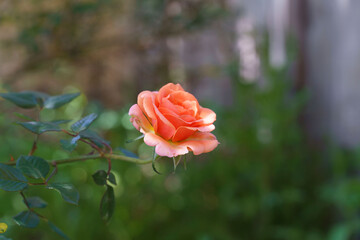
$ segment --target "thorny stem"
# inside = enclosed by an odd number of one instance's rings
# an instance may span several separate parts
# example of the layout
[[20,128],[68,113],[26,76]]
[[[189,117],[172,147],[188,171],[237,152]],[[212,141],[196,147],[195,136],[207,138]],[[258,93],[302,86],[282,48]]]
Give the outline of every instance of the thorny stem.
[[[99,147],[94,144],[93,143],[81,138],[81,139],[78,140],[81,141],[89,145],[96,150],[101,154],[103,154],[103,152]],[[60,130],[68,135],[73,136],[71,137],[76,137],[77,135],[78,134],[73,134],[64,129]]]
[[32,156],[37,149],[37,143],[39,138],[39,134],[36,134],[32,147],[28,155],[31,156]]
[[58,169],[57,163],[56,162],[52,162],[52,164],[54,167],[54,169],[46,180],[45,183],[46,185],[52,177],[57,173]]
[[[111,172],[112,165],[111,158],[108,157],[106,158],[108,162],[108,167],[107,176],[109,176]],[[109,149],[110,153],[110,156],[113,152],[113,151],[110,145],[106,143],[105,142],[105,146]]]
[[20,195],[21,195],[26,206],[29,210],[30,211],[34,213],[39,217],[46,221],[48,221],[48,219],[44,216],[38,213],[31,208],[28,202],[26,197],[22,191],[20,191]]
[[[142,165],[152,163],[152,159],[143,160],[141,159],[124,156],[125,155],[111,154],[106,153],[104,154],[85,155],[71,158],[70,158],[55,160],[54,160],[48,163],[52,164],[56,164],[57,165],[71,163],[90,160],[95,159],[108,158],[112,160],[117,160],[129,162]],[[16,162],[7,162],[3,164],[10,165],[16,165]]]
[[[31,156],[32,156],[37,149],[37,143],[40,135],[38,134],[36,134],[32,147],[28,155]],[[40,121],[40,113],[42,109],[43,108],[39,108],[37,114],[36,121]]]
[[20,190],[20,195],[21,195],[27,208],[30,210],[31,210],[31,209],[27,200],[23,192],[21,191]]
[[[102,156],[106,158],[108,162],[108,167],[107,176],[109,176],[111,172],[112,165],[111,160],[112,159],[106,156],[105,155],[102,149],[97,146],[97,145],[90,141],[88,141],[84,139],[80,139],[80,141],[81,141],[91,146],[91,147],[99,152],[100,156]],[[111,156],[113,152],[111,146],[106,143],[102,143],[106,146],[105,147],[109,149],[109,153]],[[62,133],[63,132],[73,137],[76,137],[77,135],[71,133],[66,130],[62,129]]]

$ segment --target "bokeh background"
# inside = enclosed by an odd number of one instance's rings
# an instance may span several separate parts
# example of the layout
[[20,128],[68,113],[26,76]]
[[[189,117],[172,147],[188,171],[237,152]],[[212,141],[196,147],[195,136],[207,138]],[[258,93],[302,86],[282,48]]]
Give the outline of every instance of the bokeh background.
[[[55,179],[74,183],[80,192],[80,203],[78,207],[64,203],[58,194],[39,188],[28,191],[27,195],[39,195],[50,204],[42,212],[73,239],[131,240],[138,239],[174,240],[178,239],[211,240],[259,239],[310,240],[337,240],[360,239],[360,183],[359,178],[360,142],[360,73],[359,69],[360,55],[360,2],[354,0],[72,0],[1,0],[0,7],[0,92],[31,90],[57,94],[79,91],[84,94],[67,106],[56,111],[44,110],[41,117],[47,120],[62,118],[77,119],[88,113],[98,113],[99,117],[92,127],[112,143],[113,148],[127,148],[145,159],[151,155],[151,149],[140,141],[126,145],[126,140],[135,138],[140,135],[129,123],[128,110],[141,90],[156,90],[168,82],[180,83],[197,97],[203,106],[213,109],[217,114],[216,128],[214,132],[221,144],[214,152],[188,158],[187,171],[180,165],[174,175],[170,159],[161,159],[158,168],[164,175],[156,175],[150,166],[140,166],[123,162],[113,162],[118,185],[115,189],[116,209],[112,220],[107,225],[100,219],[98,207],[104,189],[94,184],[91,175],[98,169],[106,169],[106,162],[93,161],[63,165]],[[34,136],[12,123],[19,120],[13,113],[19,112],[33,116],[34,111],[23,111],[4,101],[0,101],[0,161],[4,162],[28,152]],[[14,239],[43,240],[60,239],[44,222],[36,229],[26,229],[16,226],[11,218],[25,208],[20,195],[1,191],[0,220],[10,225],[5,235]],[[72,155],[60,148],[59,140],[65,136],[50,133],[41,137],[37,155],[50,160],[86,153],[89,149],[81,145]]]

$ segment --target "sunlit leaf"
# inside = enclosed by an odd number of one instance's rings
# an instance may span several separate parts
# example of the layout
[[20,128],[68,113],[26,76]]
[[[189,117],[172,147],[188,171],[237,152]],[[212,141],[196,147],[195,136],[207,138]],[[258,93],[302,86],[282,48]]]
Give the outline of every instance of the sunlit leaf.
[[76,93],[72,94],[67,94],[56,96],[52,96],[47,98],[44,102],[44,108],[51,109],[55,109],[60,107],[70,102],[76,98],[81,94],[79,93]]
[[71,184],[61,183],[51,183],[53,184],[48,184],[47,187],[49,189],[53,189],[59,192],[65,201],[69,203],[77,205],[79,200],[79,194],[75,187]]
[[99,147],[103,147],[105,145],[103,144],[109,145],[110,143],[110,142],[106,140],[101,137],[95,132],[88,129],[83,131],[82,131],[78,134],[84,139],[88,139],[90,140]]
[[112,173],[110,173],[108,177],[109,182],[115,185],[117,185],[116,179],[114,174]]
[[70,152],[71,152],[76,148],[78,140],[80,139],[80,135],[79,135],[77,136],[76,136],[69,140],[63,140],[65,139],[60,140],[61,147],[65,150],[66,150]]
[[71,130],[78,133],[87,129],[93,122],[97,117],[97,114],[93,113],[83,118],[76,122],[71,126]]

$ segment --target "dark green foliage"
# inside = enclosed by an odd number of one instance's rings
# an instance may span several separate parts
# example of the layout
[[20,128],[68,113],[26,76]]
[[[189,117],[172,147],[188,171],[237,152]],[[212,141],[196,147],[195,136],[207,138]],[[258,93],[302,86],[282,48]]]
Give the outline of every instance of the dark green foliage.
[[94,181],[97,185],[101,185],[102,186],[106,184],[107,182],[107,175],[106,171],[102,170],[99,170],[92,175]]
[[27,200],[27,204],[28,204],[30,208],[43,208],[47,207],[47,203],[42,199],[39,197],[29,197],[25,200]]
[[100,214],[103,220],[108,221],[110,220],[114,212],[115,208],[115,198],[114,191],[113,187],[109,186],[107,186],[107,189],[104,194],[101,200],[100,207]]
[[38,92],[32,91],[23,91],[25,92],[13,93],[0,93],[0,96],[22,108],[32,108],[37,107],[51,109],[55,109],[60,107],[70,102],[80,95],[80,93],[71,94],[67,94],[56,96],[50,96],[46,94]]
[[69,203],[77,205],[79,200],[79,193],[72,184],[62,183],[50,183],[52,184],[48,184],[47,187],[49,189],[53,189],[59,192],[64,200]]
[[59,125],[51,122],[16,122],[20,125],[31,132],[36,134],[40,134],[51,131],[61,131],[61,129]]
[[28,182],[26,178],[19,169],[0,163],[0,188],[6,191],[20,191],[24,189],[28,186]]
[[39,157],[31,156],[20,156],[18,160],[17,159],[16,167],[22,171],[24,175],[37,179],[45,179],[50,170],[50,167],[47,161]]
[[71,138],[73,139],[67,140],[61,139],[60,142],[61,146],[63,149],[68,151],[71,152],[76,148],[78,140],[81,138],[80,135],[76,135],[78,136]]
[[33,228],[37,227],[40,221],[40,219],[38,215],[31,211],[24,211],[19,214],[15,216],[14,215],[14,220],[18,225],[29,228]]
[[73,94],[67,94],[56,96],[49,97],[45,100],[44,104],[44,108],[51,109],[55,109],[60,107],[70,102],[76,98],[80,95],[80,93],[77,93]]
[[114,174],[110,172],[108,179],[109,182],[115,185],[117,185],[115,175]]
[[107,185],[107,181],[108,181],[113,184],[116,185],[116,179],[114,174],[110,172],[109,176],[108,176],[106,171],[102,170],[99,170],[92,175],[94,182],[98,185],[102,185],[100,186]]
[[25,92],[13,93],[0,93],[0,96],[9,101],[15,104],[19,107],[24,108],[33,108],[37,106],[42,106],[44,102],[44,100],[49,96],[47,95],[39,92],[29,91],[23,91]]
[[103,147],[105,143],[105,145],[109,145],[110,143],[110,142],[106,140],[101,137],[95,132],[89,129],[79,132],[81,133],[78,134],[82,137],[81,138],[90,140],[94,143],[99,147]]

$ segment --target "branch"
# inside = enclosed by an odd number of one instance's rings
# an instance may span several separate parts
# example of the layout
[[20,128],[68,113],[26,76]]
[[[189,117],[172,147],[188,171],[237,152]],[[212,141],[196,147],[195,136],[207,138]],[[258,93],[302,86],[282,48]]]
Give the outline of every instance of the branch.
[[[99,154],[95,154],[93,155],[89,155],[81,156],[70,158],[57,160],[49,161],[49,164],[57,164],[55,165],[70,163],[95,159],[99,159],[103,158],[108,159],[125,161],[143,165],[144,164],[148,164],[152,162],[152,159],[144,160],[136,158],[128,157],[123,155],[111,154],[105,154],[101,155]],[[16,165],[16,162],[7,162],[3,164],[10,165]]]

